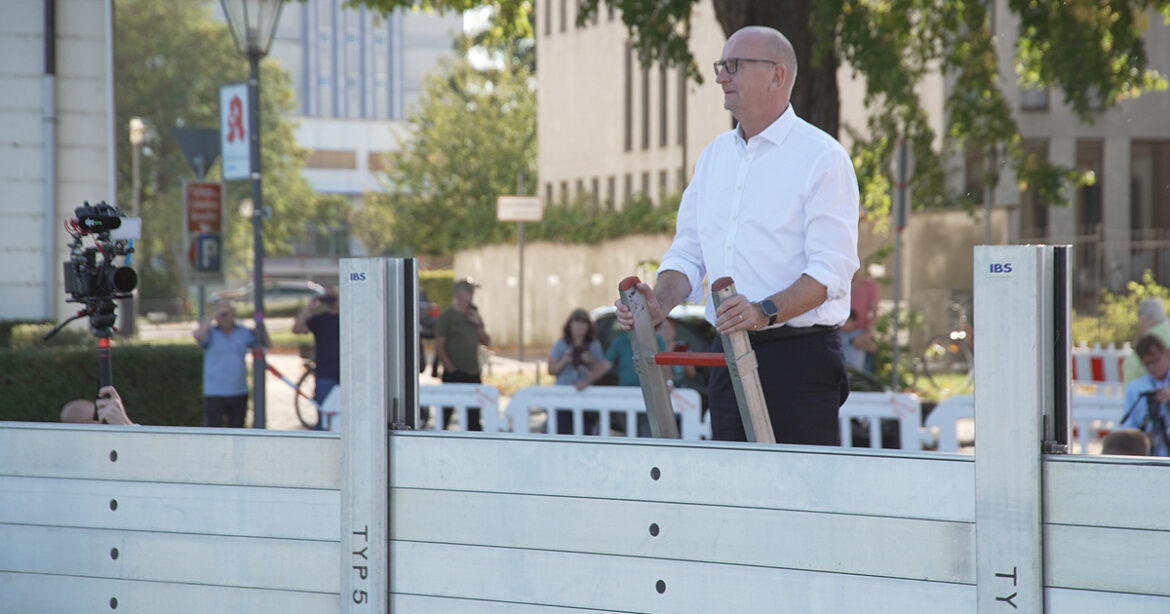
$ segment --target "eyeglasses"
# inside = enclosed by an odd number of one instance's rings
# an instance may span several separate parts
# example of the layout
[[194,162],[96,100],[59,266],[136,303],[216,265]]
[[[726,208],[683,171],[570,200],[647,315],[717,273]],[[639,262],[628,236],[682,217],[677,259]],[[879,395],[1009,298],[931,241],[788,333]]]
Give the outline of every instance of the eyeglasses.
[[739,67],[739,63],[746,62],[761,62],[775,65],[779,62],[763,59],[741,58],[727,58],[729,59],[716,61],[713,64],[716,75],[718,76],[722,70],[726,70],[728,74],[736,74]]

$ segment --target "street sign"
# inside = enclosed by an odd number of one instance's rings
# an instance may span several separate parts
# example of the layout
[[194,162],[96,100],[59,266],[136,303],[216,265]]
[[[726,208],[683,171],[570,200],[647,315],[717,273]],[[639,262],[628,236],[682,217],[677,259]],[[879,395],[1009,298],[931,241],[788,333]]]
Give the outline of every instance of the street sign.
[[512,221],[519,222],[538,222],[542,220],[543,205],[542,200],[539,196],[501,196],[497,198],[497,220],[504,222]]
[[211,182],[185,181],[184,186],[184,197],[186,216],[186,228],[188,232],[197,233],[222,233],[223,199],[223,191],[222,184]]
[[215,283],[222,281],[223,243],[222,235],[224,230],[223,185],[215,182],[187,181],[183,185],[184,204],[185,241],[188,253],[188,278],[192,281]]
[[249,178],[252,170],[249,140],[251,136],[248,132],[249,122],[249,104],[248,87],[246,83],[227,85],[220,87],[220,148],[223,156],[222,175],[225,181]]
[[204,179],[208,170],[220,154],[220,132],[213,128],[176,128],[172,128],[172,134],[189,163],[200,181]]
[[195,239],[195,271],[199,273],[217,274],[221,271],[221,238],[219,234],[200,234]]

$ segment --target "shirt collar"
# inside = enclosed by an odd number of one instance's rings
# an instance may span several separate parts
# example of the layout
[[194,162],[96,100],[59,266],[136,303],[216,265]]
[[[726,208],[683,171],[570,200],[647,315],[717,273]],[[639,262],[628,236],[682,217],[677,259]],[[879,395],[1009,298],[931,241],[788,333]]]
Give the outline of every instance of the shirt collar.
[[[760,133],[753,138],[762,138],[774,144],[781,144],[791,131],[795,125],[798,117],[795,113],[791,104],[789,104],[783,113],[773,122]],[[734,132],[736,144],[741,147],[746,147],[747,143],[743,138],[742,134],[741,125],[738,123]]]

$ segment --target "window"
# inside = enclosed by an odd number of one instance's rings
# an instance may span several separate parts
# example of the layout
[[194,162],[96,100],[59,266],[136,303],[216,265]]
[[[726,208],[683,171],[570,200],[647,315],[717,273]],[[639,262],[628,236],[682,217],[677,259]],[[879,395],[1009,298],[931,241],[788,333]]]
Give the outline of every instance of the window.
[[344,150],[315,150],[310,153],[305,162],[305,168],[332,169],[357,169],[357,163],[356,152]]
[[624,151],[632,151],[633,126],[632,128],[632,102],[633,94],[632,89],[633,85],[632,78],[632,64],[633,60],[631,43],[628,40],[625,45],[624,100]]
[[641,145],[642,149],[648,149],[650,145],[650,71],[648,67],[642,67],[641,102],[642,106],[641,121]]
[[660,64],[659,73],[659,96],[660,100],[659,111],[659,130],[660,134],[659,147],[666,147],[668,143],[668,111],[667,113],[669,91],[667,87],[667,70],[665,64]]
[[[1049,231],[1048,210],[1048,203],[1041,201],[1036,193],[1035,187],[1030,187],[1022,192],[1020,196],[1020,238],[1039,239],[1046,239]],[[1024,149],[1031,155],[1036,156],[1038,161],[1046,161],[1048,157],[1047,151],[1048,147],[1047,141],[1042,139],[1033,139],[1024,142]]]
[[600,181],[598,177],[593,177],[591,183],[592,191],[591,189],[590,199],[593,206],[597,207],[600,201],[600,187],[599,185]]
[[553,186],[552,182],[546,182],[545,189],[545,204],[550,205],[554,203],[553,196]]
[[567,29],[567,0],[560,0],[560,11],[559,28],[560,32],[565,32]]
[[1049,92],[1047,88],[1020,87],[1020,108],[1023,110],[1049,110]]
[[641,192],[646,198],[650,197],[650,172],[643,172],[641,175]]
[[545,0],[544,7],[544,35],[547,37],[551,35],[552,23],[552,0]]
[[615,204],[616,181],[616,177],[611,175],[607,179],[606,199],[605,202],[608,208],[614,208]]
[[622,204],[624,205],[629,203],[632,197],[632,176],[630,173],[626,173],[624,177],[624,186],[623,199]]
[[685,146],[686,142],[687,100],[687,79],[685,69],[680,67],[677,78],[678,83],[677,94],[677,144]]
[[660,204],[666,199],[668,187],[667,182],[668,172],[665,170],[659,171],[658,202]]
[[566,204],[569,202],[568,185],[568,181],[560,181],[560,204]]

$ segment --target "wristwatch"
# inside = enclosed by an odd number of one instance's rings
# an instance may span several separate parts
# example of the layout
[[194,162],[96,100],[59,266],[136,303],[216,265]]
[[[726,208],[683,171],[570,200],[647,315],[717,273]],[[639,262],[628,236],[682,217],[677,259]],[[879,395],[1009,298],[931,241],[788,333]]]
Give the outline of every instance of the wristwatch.
[[768,318],[768,326],[774,325],[776,321],[778,313],[778,309],[774,302],[770,299],[766,299],[757,303],[761,308],[763,312]]

